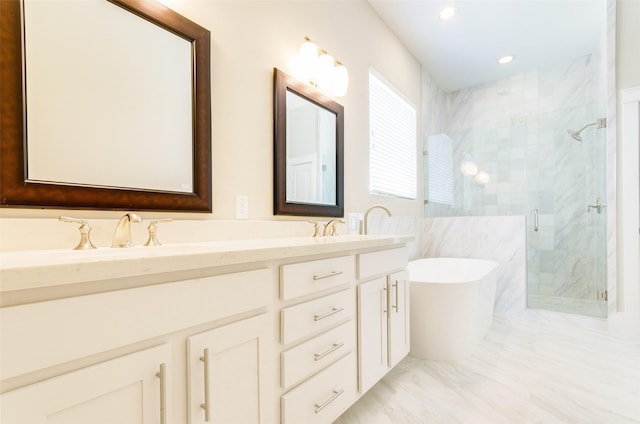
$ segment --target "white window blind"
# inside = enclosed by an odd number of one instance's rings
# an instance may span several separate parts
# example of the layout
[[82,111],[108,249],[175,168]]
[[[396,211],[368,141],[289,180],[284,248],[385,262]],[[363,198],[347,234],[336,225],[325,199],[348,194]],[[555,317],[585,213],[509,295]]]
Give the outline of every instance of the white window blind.
[[427,172],[428,198],[429,202],[449,205],[453,205],[453,162],[452,139],[445,134],[431,135],[427,140],[427,162],[428,174]]
[[417,148],[416,131],[417,124],[415,107],[403,98],[400,94],[373,71],[369,71],[369,114],[370,136],[370,193],[381,194],[410,199],[415,199],[417,195],[417,161],[416,152]]

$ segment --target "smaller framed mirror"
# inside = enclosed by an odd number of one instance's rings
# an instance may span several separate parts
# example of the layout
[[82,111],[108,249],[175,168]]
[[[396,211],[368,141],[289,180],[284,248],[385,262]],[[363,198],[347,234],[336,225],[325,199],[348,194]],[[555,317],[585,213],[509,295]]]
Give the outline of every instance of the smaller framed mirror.
[[344,107],[323,94],[277,69],[274,70],[274,215],[285,215],[342,217],[344,213]]

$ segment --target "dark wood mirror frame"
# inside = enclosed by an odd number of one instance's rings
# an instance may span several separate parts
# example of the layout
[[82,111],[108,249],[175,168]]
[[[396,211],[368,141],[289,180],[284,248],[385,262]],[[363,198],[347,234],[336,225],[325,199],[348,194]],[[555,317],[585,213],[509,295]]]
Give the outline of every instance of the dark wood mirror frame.
[[211,118],[210,73],[210,32],[159,3],[146,0],[107,0],[189,41],[192,46],[193,70],[193,188],[193,193],[164,192],[148,190],[109,188],[30,182],[26,176],[26,130],[24,96],[22,36],[23,32],[23,19],[21,9],[21,0],[0,0],[0,84],[2,88],[0,120],[2,135],[0,142],[0,205],[4,207],[34,207],[84,209],[142,210],[212,212],[211,177]]
[[[277,69],[274,69],[274,214],[281,215],[315,216],[324,217],[344,217],[344,107],[323,94]],[[287,136],[286,132],[287,124],[286,120],[287,112],[286,95],[289,91],[330,112],[336,116],[336,204],[332,205],[286,202],[287,182],[286,178],[287,164]]]

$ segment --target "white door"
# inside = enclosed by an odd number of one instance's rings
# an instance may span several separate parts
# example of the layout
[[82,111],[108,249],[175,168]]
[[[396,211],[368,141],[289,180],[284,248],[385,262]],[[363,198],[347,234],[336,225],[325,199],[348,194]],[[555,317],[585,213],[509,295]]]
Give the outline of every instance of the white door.
[[287,201],[293,202],[314,203],[319,203],[317,188],[318,173],[317,172],[317,155],[305,155],[307,156],[289,157],[287,161]]
[[387,281],[383,277],[358,285],[358,320],[360,389],[361,393],[365,392],[384,376],[388,368],[387,343]]
[[407,271],[402,271],[388,275],[389,312],[389,366],[393,367],[399,363],[409,352],[410,346],[409,306],[409,284]]
[[0,400],[1,423],[6,424],[77,424],[81,423],[102,424],[155,424],[164,423],[162,416],[167,413],[165,406],[169,403],[171,398],[167,391],[170,387],[168,370],[171,365],[171,353],[168,345],[161,345],[156,347],[137,352],[27,386],[1,395]]
[[187,343],[189,390],[189,424],[202,423],[227,424],[253,424],[266,423],[269,419],[264,409],[267,402],[266,392],[260,390],[269,385],[263,383],[269,363],[270,356],[266,353],[268,336],[273,332],[267,313],[188,337]]

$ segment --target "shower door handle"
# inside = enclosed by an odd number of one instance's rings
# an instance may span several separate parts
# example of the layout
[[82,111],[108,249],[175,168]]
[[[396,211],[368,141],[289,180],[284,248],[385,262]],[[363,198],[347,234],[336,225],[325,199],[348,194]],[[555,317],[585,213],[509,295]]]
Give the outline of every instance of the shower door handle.
[[592,208],[597,210],[597,213],[600,214],[602,213],[602,209],[607,206],[606,205],[601,203],[599,196],[596,200],[596,203],[587,206],[587,212],[591,212],[590,211]]
[[534,211],[534,231],[537,232],[539,228],[539,213],[538,208],[535,208]]

